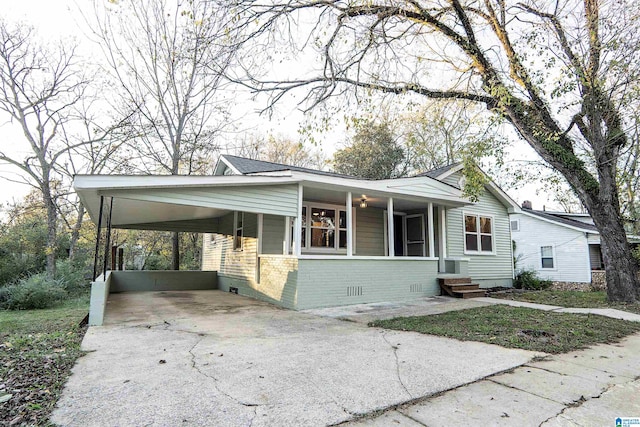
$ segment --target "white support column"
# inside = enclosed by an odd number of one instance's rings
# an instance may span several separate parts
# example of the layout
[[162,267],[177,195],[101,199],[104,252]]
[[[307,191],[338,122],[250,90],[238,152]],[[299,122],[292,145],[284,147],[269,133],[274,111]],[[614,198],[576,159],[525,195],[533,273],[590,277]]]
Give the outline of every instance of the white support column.
[[388,243],[388,257],[395,257],[395,250],[394,246],[395,242],[394,233],[394,209],[393,198],[389,196],[388,200],[387,211],[387,229],[388,235],[387,239]]
[[447,248],[446,243],[447,239],[446,232],[446,214],[445,209],[442,205],[438,207],[439,221],[439,226],[440,230],[439,235],[439,272],[445,272],[445,259],[447,255]]
[[288,255],[290,251],[289,250],[291,246],[291,224],[290,217],[285,215],[284,220],[284,226],[285,230],[284,234],[283,251],[283,255]]
[[428,206],[427,218],[428,224],[428,234],[429,256],[431,258],[435,257],[435,232],[433,220],[434,220],[433,211],[433,203],[429,203]]
[[263,214],[258,212],[257,217],[257,253],[258,255],[262,254],[263,234]]
[[298,194],[297,215],[295,220],[294,229],[294,256],[301,256],[301,245],[302,223],[302,217],[303,195],[303,187],[301,183],[298,186]]
[[[353,229],[352,198],[352,193],[347,191],[346,206],[346,219],[347,227],[346,225],[347,230],[346,234],[347,244],[347,256],[352,258],[353,254]],[[339,237],[339,230],[338,232],[338,239]]]

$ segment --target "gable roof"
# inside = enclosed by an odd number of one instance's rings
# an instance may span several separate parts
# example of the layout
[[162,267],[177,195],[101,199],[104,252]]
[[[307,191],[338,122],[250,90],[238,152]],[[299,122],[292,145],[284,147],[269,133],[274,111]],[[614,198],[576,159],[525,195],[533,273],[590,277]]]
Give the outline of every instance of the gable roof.
[[430,170],[426,172],[415,175],[416,176],[427,176],[436,179],[440,179],[454,169],[462,165],[459,161],[451,164],[441,167]]
[[224,154],[220,156],[220,160],[229,166],[231,166],[238,174],[252,174],[264,172],[274,172],[290,170],[315,174],[320,175],[347,178],[358,179],[358,177],[342,174],[317,170],[313,169],[276,163],[267,161],[250,159],[232,155]]
[[595,234],[599,234],[598,230],[594,225],[590,224],[580,221],[570,219],[559,215],[559,213],[551,213],[546,211],[542,211],[526,209],[522,209],[521,213],[528,214],[532,216],[536,216],[545,220],[553,222],[558,224],[564,226]]

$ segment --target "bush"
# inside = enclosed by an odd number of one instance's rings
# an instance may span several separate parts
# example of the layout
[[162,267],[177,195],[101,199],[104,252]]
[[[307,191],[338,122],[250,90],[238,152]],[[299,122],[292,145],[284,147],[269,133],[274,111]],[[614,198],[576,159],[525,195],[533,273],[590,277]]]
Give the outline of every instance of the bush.
[[74,262],[68,259],[56,261],[56,279],[63,282],[67,292],[72,295],[78,295],[88,291],[90,287],[91,280],[90,276],[91,272],[87,266],[83,261],[78,261]]
[[39,273],[20,280],[14,284],[0,288],[0,308],[11,310],[24,310],[48,308],[55,305],[67,296],[64,282],[61,280],[50,279],[43,273]]
[[524,270],[517,273],[514,283],[514,287],[517,289],[536,290],[542,290],[550,288],[552,284],[551,280],[546,280],[540,279],[535,271],[531,270]]

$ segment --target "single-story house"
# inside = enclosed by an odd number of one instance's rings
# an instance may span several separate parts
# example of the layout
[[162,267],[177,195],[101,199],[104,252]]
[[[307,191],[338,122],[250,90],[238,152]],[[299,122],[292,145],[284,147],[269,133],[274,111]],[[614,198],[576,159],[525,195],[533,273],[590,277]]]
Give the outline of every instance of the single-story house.
[[204,270],[216,271],[216,288],[265,300],[292,309],[299,309],[385,301],[411,300],[417,297],[440,295],[438,279],[468,277],[482,287],[511,286],[514,272],[509,214],[520,211],[520,207],[496,185],[489,181],[476,204],[463,197],[461,165],[453,165],[413,177],[381,180],[368,180],[327,172],[224,155],[219,159],[214,176],[75,176],[74,186],[94,222],[116,228],[205,232],[202,265]]
[[[592,283],[592,272],[604,269],[600,240],[600,235],[589,214],[585,213],[573,213],[533,210],[530,202],[525,200],[520,211],[511,214],[511,231],[515,247],[514,251],[516,270],[533,270],[542,278],[556,282],[577,283]],[[637,236],[629,236],[629,240],[636,243],[640,241]]]

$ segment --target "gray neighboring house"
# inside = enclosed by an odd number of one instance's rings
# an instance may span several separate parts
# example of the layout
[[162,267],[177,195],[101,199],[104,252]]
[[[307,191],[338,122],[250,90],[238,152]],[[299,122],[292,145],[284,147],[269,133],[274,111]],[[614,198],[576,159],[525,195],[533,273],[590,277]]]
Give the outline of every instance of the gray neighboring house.
[[[94,222],[108,223],[111,228],[200,232],[204,234],[202,269],[216,273],[211,287],[268,301],[287,308],[299,309],[387,301],[408,301],[419,297],[440,295],[438,279],[467,277],[484,287],[511,286],[514,274],[509,214],[520,211],[520,207],[493,183],[487,184],[476,204],[463,197],[461,189],[462,165],[453,165],[413,177],[382,180],[369,180],[320,171],[223,155],[216,166],[214,176],[77,176],[73,184]],[[165,289],[187,272],[168,272],[165,282],[161,271],[149,278],[149,286],[125,285],[123,281],[139,277],[124,271],[103,276],[104,286],[96,286],[96,306],[104,307],[110,291]],[[94,324],[100,324],[103,315],[96,311]]]
[[[511,215],[511,229],[515,247],[516,270],[533,270],[542,278],[556,282],[588,284],[592,282],[593,272],[604,270],[600,241],[600,235],[589,214],[533,210],[530,202],[525,201],[520,211]],[[629,241],[636,244],[640,242],[639,236],[628,236]]]

